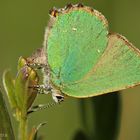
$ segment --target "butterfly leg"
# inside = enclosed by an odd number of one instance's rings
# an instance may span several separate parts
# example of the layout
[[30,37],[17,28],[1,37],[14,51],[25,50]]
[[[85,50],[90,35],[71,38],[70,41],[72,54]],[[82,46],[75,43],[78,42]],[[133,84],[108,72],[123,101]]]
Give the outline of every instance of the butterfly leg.
[[58,95],[58,91],[54,89],[53,89],[50,87],[46,87],[43,85],[35,85],[28,88],[34,88],[36,91],[36,88],[38,92],[36,93],[42,94],[46,94],[51,93],[52,95],[52,99],[53,97],[54,102],[51,103],[43,104],[36,105],[32,107],[31,108],[27,113],[28,114],[39,111],[45,109],[49,108],[61,103],[63,100],[64,102],[64,96],[59,94]]
[[36,70],[42,69],[48,66],[44,65],[46,64],[36,63],[28,63],[27,65],[32,68]]
[[34,88],[32,89],[37,90],[37,94],[47,94],[51,92],[51,88],[47,86],[43,85],[33,85],[28,88]]
[[32,88],[38,91],[36,92],[39,94],[52,94],[52,96],[53,100],[57,103],[59,103],[63,101],[64,101],[64,96],[59,93],[58,90],[51,88],[53,87],[42,85],[35,85],[31,86],[28,88]]
[[57,103],[59,103],[63,101],[64,101],[64,96],[61,94],[60,94],[58,90],[52,88],[51,93],[52,91],[52,96],[53,100]]

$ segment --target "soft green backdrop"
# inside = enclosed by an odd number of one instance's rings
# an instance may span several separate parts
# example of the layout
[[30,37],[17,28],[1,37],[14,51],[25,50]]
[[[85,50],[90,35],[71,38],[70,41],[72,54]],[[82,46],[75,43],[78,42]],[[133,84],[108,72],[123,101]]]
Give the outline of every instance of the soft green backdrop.
[[[46,25],[49,17],[48,14],[48,10],[54,6],[59,7],[64,7],[68,3],[76,3],[81,2],[89,6],[93,7],[103,13],[109,21],[110,29],[113,32],[118,32],[126,36],[136,47],[140,47],[140,38],[139,40],[140,32],[140,14],[140,1],[138,0],[87,0],[70,0],[72,1],[64,0],[40,0],[42,1],[34,0],[6,0],[4,1],[0,0],[0,77],[2,77],[3,70],[7,68],[11,68],[14,74],[16,71],[17,61],[20,56],[28,56],[37,48],[42,46],[44,31]],[[80,117],[78,100],[71,98],[72,99],[67,99],[64,103],[58,106],[42,111],[30,116],[31,126],[38,123],[43,121],[47,121],[47,125],[40,129],[40,134],[44,135],[46,140],[70,140],[77,129],[81,127],[81,122]],[[118,140],[140,140],[140,109],[139,111],[140,103],[140,86],[139,86],[132,89],[124,90],[120,96],[122,97],[122,109],[120,131],[119,135]],[[47,102],[51,98],[42,94],[42,97],[39,97],[37,102],[40,103]],[[13,121],[13,126],[17,123]]]

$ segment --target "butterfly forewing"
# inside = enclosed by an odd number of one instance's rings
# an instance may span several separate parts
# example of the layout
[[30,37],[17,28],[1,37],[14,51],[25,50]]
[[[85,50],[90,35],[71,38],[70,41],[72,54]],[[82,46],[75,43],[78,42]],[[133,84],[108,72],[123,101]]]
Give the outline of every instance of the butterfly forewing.
[[82,79],[84,75],[88,73],[92,67],[96,64],[98,60],[101,56],[105,49],[106,49],[108,40],[108,26],[105,18],[98,12],[87,7],[77,8],[75,7],[58,14],[53,24],[51,29],[49,30],[47,42],[47,47],[46,51],[48,55],[48,62],[51,69],[52,80],[55,85],[59,86],[65,84],[73,83],[78,80]]

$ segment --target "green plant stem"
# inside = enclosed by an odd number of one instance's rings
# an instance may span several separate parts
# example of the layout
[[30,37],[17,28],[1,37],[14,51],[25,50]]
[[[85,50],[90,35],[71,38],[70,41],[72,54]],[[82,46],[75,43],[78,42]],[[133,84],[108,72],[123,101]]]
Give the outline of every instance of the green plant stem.
[[19,123],[19,140],[27,140],[27,118],[25,117],[21,117]]

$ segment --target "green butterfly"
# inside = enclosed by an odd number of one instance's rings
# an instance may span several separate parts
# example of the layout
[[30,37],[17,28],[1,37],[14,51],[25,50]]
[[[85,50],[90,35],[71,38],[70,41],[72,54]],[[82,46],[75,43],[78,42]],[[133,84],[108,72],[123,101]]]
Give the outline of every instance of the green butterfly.
[[140,51],[136,48],[124,37],[118,34],[114,33],[109,33],[108,27],[108,23],[105,17],[99,12],[89,7],[84,6],[80,4],[75,5],[69,5],[62,9],[54,9],[50,11],[50,19],[45,35],[44,48],[40,52],[34,61],[39,62],[45,65],[44,72],[44,82],[46,91],[51,92],[55,101],[57,102],[63,99],[63,95],[66,95],[79,98],[83,98],[95,96],[136,86],[136,85],[140,84]]

